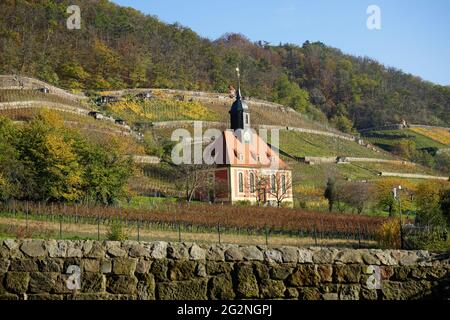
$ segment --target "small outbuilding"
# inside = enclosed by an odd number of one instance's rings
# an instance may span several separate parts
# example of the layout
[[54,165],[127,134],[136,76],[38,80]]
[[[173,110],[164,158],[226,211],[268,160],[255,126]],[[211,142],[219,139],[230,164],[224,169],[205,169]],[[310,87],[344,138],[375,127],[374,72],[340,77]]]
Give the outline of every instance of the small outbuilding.
[[148,100],[153,98],[153,96],[151,92],[140,92],[142,93],[138,93],[135,97],[140,100]]
[[49,88],[45,87],[41,87],[43,88],[38,88],[37,91],[41,93],[47,94],[51,92],[50,91]]
[[97,105],[104,105],[110,103],[118,102],[118,98],[114,96],[100,96],[96,101]]
[[88,113],[88,115],[98,120],[100,120],[104,118],[103,114],[99,112],[95,111],[92,111]]

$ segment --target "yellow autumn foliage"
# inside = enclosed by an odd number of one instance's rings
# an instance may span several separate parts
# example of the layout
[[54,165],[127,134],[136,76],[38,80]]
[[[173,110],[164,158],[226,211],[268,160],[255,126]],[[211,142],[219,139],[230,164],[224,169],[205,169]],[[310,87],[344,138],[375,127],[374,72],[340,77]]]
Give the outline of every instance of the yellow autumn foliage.
[[397,249],[401,247],[400,228],[400,222],[399,218],[392,218],[383,223],[377,233],[377,238],[378,242],[382,248],[391,249]]
[[217,120],[217,115],[198,101],[177,101],[166,99],[153,99],[148,101],[123,101],[111,104],[108,107],[109,110],[128,121],[159,121],[182,120],[201,120],[210,121]]
[[409,129],[412,131],[416,133],[420,134],[438,142],[446,145],[450,145],[450,130],[442,128],[431,128],[416,127]]

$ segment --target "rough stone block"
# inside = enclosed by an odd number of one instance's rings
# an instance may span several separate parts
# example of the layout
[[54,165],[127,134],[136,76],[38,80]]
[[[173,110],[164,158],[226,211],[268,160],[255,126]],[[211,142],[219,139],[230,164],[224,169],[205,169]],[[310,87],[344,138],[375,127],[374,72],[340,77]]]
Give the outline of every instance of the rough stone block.
[[178,281],[189,280],[196,277],[196,273],[197,261],[183,260],[174,260],[169,262],[169,279],[173,281]]
[[359,265],[337,265],[335,266],[334,267],[334,280],[338,283],[358,283],[360,282],[361,274],[361,266]]
[[346,264],[362,264],[363,262],[361,255],[361,253],[357,250],[348,250],[344,249],[344,250],[338,252],[335,258],[334,263],[339,264],[339,263]]
[[28,240],[23,242],[20,248],[23,253],[30,257],[43,257],[47,255],[48,253],[44,245],[44,241],[42,240]]
[[309,263],[313,263],[313,255],[311,251],[309,250],[303,249],[299,249],[298,253],[299,257],[298,262],[302,264]]
[[11,260],[10,265],[10,267],[9,267],[11,271],[24,272],[37,272],[39,269],[36,260],[27,258],[23,259],[15,259]]
[[189,258],[193,260],[205,260],[206,258],[206,250],[202,248],[196,244],[194,244],[190,247],[189,254]]
[[98,259],[83,259],[81,262],[81,268],[82,272],[90,272],[95,273],[100,271],[100,260]]
[[37,259],[36,263],[40,272],[52,272],[61,273],[63,270],[63,260],[59,259],[45,258],[43,259]]
[[156,260],[152,263],[150,271],[154,276],[157,282],[158,281],[167,281],[168,279],[168,260],[163,259],[165,260]]
[[68,242],[67,241],[63,241],[49,240],[51,241],[47,241],[45,245],[50,257],[53,258],[65,258],[67,255],[68,246]]
[[362,288],[360,294],[360,299],[363,300],[376,300],[378,299],[378,295],[377,290],[365,288]]
[[235,294],[233,289],[233,285],[231,277],[229,274],[224,274],[211,278],[208,288],[209,298],[215,300],[231,300],[235,298]]
[[296,262],[300,259],[299,258],[298,248],[285,246],[286,247],[282,247],[280,250],[282,254],[282,261],[286,263]]
[[84,257],[100,259],[106,257],[106,251],[102,243],[97,241],[93,241],[90,246],[86,246],[83,248],[84,252]]
[[306,286],[315,286],[319,285],[320,281],[319,275],[316,271],[315,265],[299,265],[297,269],[288,277],[287,282],[289,286],[299,287]]
[[140,300],[155,300],[155,280],[153,275],[151,274],[143,274],[138,276],[137,291],[137,298]]
[[189,258],[189,250],[188,246],[184,243],[170,243],[167,247],[167,254],[168,258],[178,260],[188,260]]
[[224,274],[228,274],[232,271],[232,267],[231,263],[227,262],[207,261],[206,264],[206,270],[207,274],[211,275]]
[[322,296],[318,288],[310,287],[303,287],[298,289],[299,295],[299,300],[321,300],[322,298]]
[[0,259],[0,273],[4,273],[8,271],[10,265],[10,261],[7,259]]
[[361,288],[360,285],[355,284],[353,285],[341,285],[339,289],[339,299],[342,300],[359,300],[360,298],[360,292]]
[[249,261],[262,261],[264,260],[264,256],[261,250],[255,246],[245,246],[241,248],[242,255],[243,253],[244,260]]
[[231,247],[224,252],[226,262],[227,261],[240,261],[244,260],[244,255],[240,248],[236,247]]
[[294,268],[290,265],[272,265],[270,268],[270,277],[275,280],[284,280],[291,274],[292,274]]
[[286,297],[289,299],[298,299],[299,295],[298,289],[296,288],[287,288],[286,293]]
[[135,272],[139,274],[149,273],[147,272],[149,272],[152,261],[146,260],[144,258],[140,258],[137,263]]
[[53,273],[45,272],[47,273],[36,272],[32,272],[34,273],[30,273],[29,292],[32,293],[47,293],[52,292],[53,288],[54,288],[59,274],[57,273]]
[[207,279],[195,279],[197,280],[186,281],[172,282],[168,282],[158,283],[156,287],[157,289],[157,297],[161,300],[207,300]]
[[151,244],[150,255],[152,258],[157,259],[163,259],[167,258],[167,248],[168,244],[165,242],[155,242]]
[[81,276],[81,288],[82,292],[89,293],[100,293],[105,291],[106,289],[106,279],[104,275],[100,273],[90,272],[83,272]]
[[117,275],[113,274],[107,276],[107,284],[106,288],[108,292],[115,294],[130,294],[132,295],[136,293],[137,289],[137,285],[138,281],[136,277],[128,275]]
[[135,273],[137,263],[137,259],[133,258],[116,258],[114,259],[113,260],[113,273],[119,275],[131,275]]
[[431,291],[431,286],[430,282],[424,281],[407,281],[403,282],[389,281],[383,281],[381,287],[383,299],[388,300],[403,300],[420,299],[430,295]]
[[335,258],[338,253],[339,252],[335,249],[320,248],[320,249],[314,252],[313,255],[313,262],[317,264],[331,264],[334,262]]
[[275,249],[267,249],[269,250],[265,250],[264,255],[265,260],[269,262],[278,263],[282,263],[283,261],[282,251]]
[[260,285],[260,289],[261,295],[264,298],[273,299],[280,298],[284,298],[285,294],[286,288],[283,282],[284,281],[272,280],[268,279],[270,280],[262,280]]
[[112,261],[108,259],[102,259],[100,262],[100,271],[105,274],[113,272],[112,271]]
[[270,277],[270,270],[269,266],[265,263],[254,262],[253,265],[255,273],[258,279],[262,280],[271,278]]
[[206,260],[209,261],[225,261],[225,256],[224,254],[225,250],[219,246],[213,246],[206,250]]
[[107,253],[110,257],[127,257],[128,255],[127,251],[121,248],[121,243],[117,241],[110,241],[106,243]]
[[236,268],[236,283],[237,281],[236,291],[239,297],[246,298],[256,298],[259,296],[259,292],[258,283],[256,278],[253,272],[253,269],[251,265],[238,265],[234,268]]
[[29,273],[23,272],[10,272],[6,274],[5,281],[5,287],[9,292],[14,293],[21,294],[26,293],[29,285],[30,280],[30,276]]

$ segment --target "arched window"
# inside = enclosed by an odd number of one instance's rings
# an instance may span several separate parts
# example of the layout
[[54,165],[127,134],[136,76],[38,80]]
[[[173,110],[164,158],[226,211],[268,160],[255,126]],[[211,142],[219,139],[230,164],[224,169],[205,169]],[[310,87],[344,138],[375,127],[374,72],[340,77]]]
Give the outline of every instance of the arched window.
[[243,173],[241,172],[240,171],[238,175],[239,183],[239,191],[240,193],[244,192],[243,187]]
[[282,175],[282,193],[285,194],[286,192],[286,176],[284,175]]
[[276,192],[276,178],[274,174],[272,175],[271,176],[271,192],[274,193]]
[[253,193],[255,192],[255,180],[254,173],[251,172],[250,175],[250,192]]

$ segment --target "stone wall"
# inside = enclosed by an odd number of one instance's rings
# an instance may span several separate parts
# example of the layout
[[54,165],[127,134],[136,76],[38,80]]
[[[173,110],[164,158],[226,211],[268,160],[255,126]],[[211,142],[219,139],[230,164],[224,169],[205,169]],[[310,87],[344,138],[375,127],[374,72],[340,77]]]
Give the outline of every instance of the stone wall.
[[368,250],[281,247],[277,248],[229,245],[201,245],[185,243],[145,242],[50,241],[34,240],[0,240],[0,299],[141,299],[145,300],[158,299],[300,299],[304,300],[393,299],[422,299],[429,298],[450,299],[450,279],[449,255],[432,254],[426,251]]

